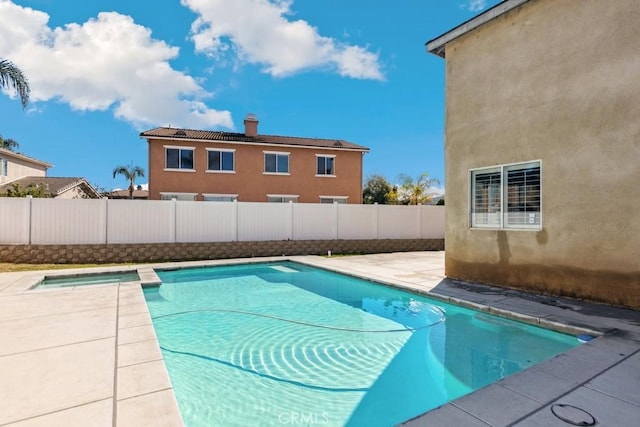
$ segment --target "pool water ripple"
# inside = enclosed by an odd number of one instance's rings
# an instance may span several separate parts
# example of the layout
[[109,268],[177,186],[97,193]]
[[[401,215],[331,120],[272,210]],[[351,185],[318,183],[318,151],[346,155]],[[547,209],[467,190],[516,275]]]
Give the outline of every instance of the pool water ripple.
[[261,264],[160,272],[161,287],[144,290],[156,332],[185,423],[189,427],[210,426],[281,425],[294,417],[305,417],[307,424],[384,426],[394,425],[576,345],[575,338],[491,316],[487,317],[471,310],[345,276],[286,262],[277,264]]

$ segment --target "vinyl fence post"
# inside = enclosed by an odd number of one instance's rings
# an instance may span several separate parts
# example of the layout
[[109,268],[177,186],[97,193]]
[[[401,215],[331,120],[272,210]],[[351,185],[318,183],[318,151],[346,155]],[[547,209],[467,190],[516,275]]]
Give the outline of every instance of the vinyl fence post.
[[239,241],[238,234],[238,225],[239,221],[238,214],[239,216],[238,202],[236,198],[233,202],[234,206],[234,208],[233,221],[234,221],[232,229],[233,229],[233,234],[232,241],[236,241],[235,242]]
[[28,219],[27,223],[28,225],[27,240],[29,245],[33,244],[32,243],[32,201],[33,197],[31,195],[27,195],[26,197],[28,205]]
[[422,231],[422,226],[421,222],[423,205],[419,203],[418,205],[417,203],[417,239],[421,239]]
[[177,228],[176,224],[177,220],[177,200],[176,198],[172,198],[173,207],[172,211],[173,217],[171,235],[170,240],[171,238],[172,243],[177,243],[176,228]]
[[287,238],[289,240],[294,240],[293,232],[294,226],[293,227],[294,221],[294,214],[293,201],[289,200],[288,204],[289,204],[288,216],[289,215]]
[[104,224],[103,228],[104,232],[104,243],[108,245],[108,199],[107,197],[103,197],[104,203]]
[[338,202],[334,201],[334,214],[335,212],[334,219],[335,217],[334,224],[334,239],[337,240],[339,239],[339,206]]
[[374,203],[375,207],[375,238],[376,240],[379,239],[379,210],[380,208],[378,202],[376,202]]

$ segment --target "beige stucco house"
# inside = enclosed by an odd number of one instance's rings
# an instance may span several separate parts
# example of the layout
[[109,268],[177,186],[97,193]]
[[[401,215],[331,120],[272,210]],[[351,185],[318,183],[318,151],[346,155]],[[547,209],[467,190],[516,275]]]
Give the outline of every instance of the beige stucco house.
[[452,277],[583,298],[640,308],[640,2],[636,0],[507,0],[427,43],[427,51],[445,58],[446,70],[446,275]]
[[50,177],[30,176],[17,179],[6,184],[0,185],[0,196],[4,195],[10,190],[14,188],[25,189],[31,187],[38,187],[42,189],[45,197],[61,199],[94,199],[102,197],[101,195],[86,179],[77,177]]
[[37,186],[43,189],[43,192],[47,197],[65,199],[90,198],[97,198],[101,196],[90,183],[83,178],[75,177],[47,177],[47,170],[53,166],[51,164],[4,148],[0,148],[0,198],[10,190],[17,188],[24,189],[30,186]]
[[42,177],[46,176],[48,169],[53,166],[46,162],[38,160],[10,150],[2,148],[0,148],[0,185],[27,176],[33,176]]
[[335,203],[361,204],[362,198],[363,158],[368,148],[342,140],[258,134],[258,121],[255,115],[248,115],[244,121],[245,128],[243,133],[169,128],[163,127],[141,132],[140,137],[148,141],[149,163],[149,200],[169,199],[211,201],[268,202]]

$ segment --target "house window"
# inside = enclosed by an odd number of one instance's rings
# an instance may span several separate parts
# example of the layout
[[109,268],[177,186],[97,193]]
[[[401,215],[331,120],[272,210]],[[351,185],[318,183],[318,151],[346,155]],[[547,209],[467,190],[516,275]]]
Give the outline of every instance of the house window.
[[165,154],[166,161],[165,169],[176,170],[194,170],[194,152],[195,148],[191,147],[165,147],[166,156]]
[[297,195],[284,195],[268,194],[267,197],[268,202],[273,203],[285,203],[292,202],[296,203],[298,200],[299,196]]
[[0,176],[8,176],[8,163],[7,159],[1,159],[0,157]]
[[504,228],[523,229],[541,229],[541,161],[504,165],[489,168],[477,169],[470,171],[471,187],[471,216],[470,220],[472,228],[489,228],[500,229]]
[[174,199],[180,201],[195,201],[197,193],[177,193],[162,192],[160,193],[161,197],[161,200],[172,200]]
[[223,202],[232,202],[237,201],[238,194],[203,194],[203,197],[204,201]]
[[316,155],[317,163],[316,176],[335,176],[335,156]]
[[283,174],[289,174],[289,153],[279,152],[264,152],[265,167],[264,170],[265,173]]
[[471,172],[472,186],[472,227],[477,227],[500,228],[501,202],[501,172],[500,168],[492,168],[490,169],[477,170]]
[[222,172],[231,173],[235,171],[235,150],[213,149],[207,149],[208,155],[208,165],[207,172]]
[[320,203],[325,204],[334,204],[332,203],[346,204],[347,202],[348,196],[320,196]]

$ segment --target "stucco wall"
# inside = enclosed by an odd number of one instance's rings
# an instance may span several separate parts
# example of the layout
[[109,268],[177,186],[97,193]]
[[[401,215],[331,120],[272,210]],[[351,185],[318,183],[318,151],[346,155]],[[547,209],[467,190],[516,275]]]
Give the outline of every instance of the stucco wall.
[[[347,203],[361,203],[362,193],[362,152],[354,151],[251,145],[239,145],[208,142],[174,141],[156,140],[150,139],[149,144],[149,199],[160,199],[160,192],[175,192],[198,193],[197,200],[202,200],[202,194],[238,194],[238,201],[255,202],[267,202],[267,194],[282,194],[299,195],[298,203],[320,203],[319,196],[348,196]],[[195,172],[179,171],[164,171],[165,161],[165,145],[176,146],[195,147]],[[215,173],[207,172],[207,148],[235,149],[235,173]],[[264,174],[264,151],[290,153],[289,162],[289,175],[272,175]],[[335,155],[335,163],[336,177],[316,177],[316,154],[325,155]]]
[[[446,142],[445,146],[447,198],[446,209],[446,274],[450,276],[591,299],[640,308],[640,3],[636,0],[532,0],[446,45]],[[542,160],[542,229],[538,231],[508,231],[469,229],[469,169],[538,159]]]
[[57,196],[58,199],[76,199],[91,198],[83,191],[82,186],[78,185],[64,192]]
[[15,158],[9,155],[0,152],[0,159],[5,159],[8,161],[7,170],[7,176],[0,176],[0,184],[27,176],[46,176],[46,168],[43,166],[33,164],[19,158]]

